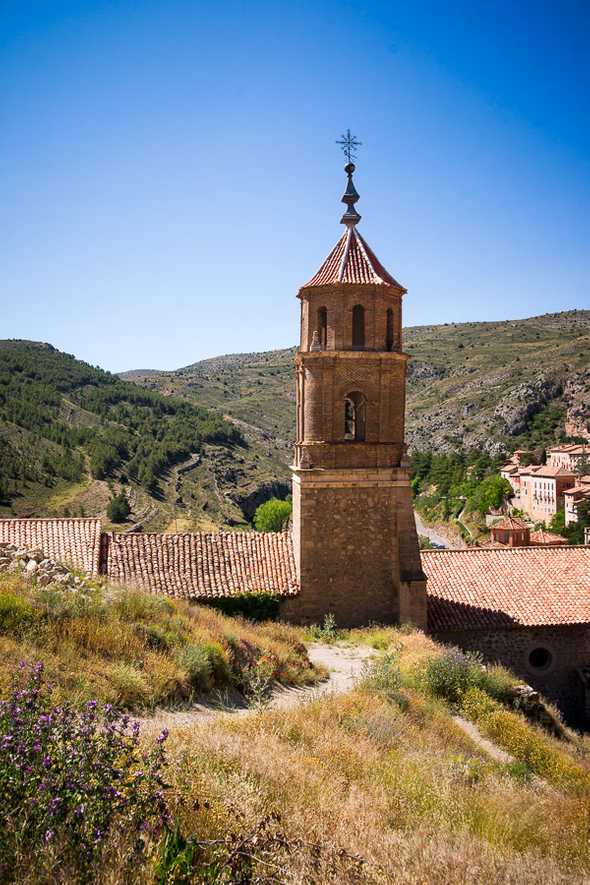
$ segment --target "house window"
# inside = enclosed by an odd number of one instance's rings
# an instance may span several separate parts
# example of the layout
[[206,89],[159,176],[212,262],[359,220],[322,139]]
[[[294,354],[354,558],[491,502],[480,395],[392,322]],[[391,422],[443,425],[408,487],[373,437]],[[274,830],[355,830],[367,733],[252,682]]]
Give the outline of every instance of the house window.
[[393,309],[388,307],[387,311],[386,324],[386,336],[385,349],[388,351],[392,351],[394,347],[393,314]]
[[354,305],[352,313],[352,345],[353,349],[363,349],[365,345],[365,313],[364,308],[360,305]]
[[531,669],[539,671],[545,671],[551,666],[553,659],[551,652],[546,647],[537,647],[530,652],[528,658],[528,662]]
[[366,413],[366,400],[363,394],[359,392],[352,392],[345,397],[344,404],[344,439],[352,441],[364,441],[365,437]]
[[327,307],[319,307],[317,314],[317,324],[319,333],[319,337],[321,349],[327,349]]

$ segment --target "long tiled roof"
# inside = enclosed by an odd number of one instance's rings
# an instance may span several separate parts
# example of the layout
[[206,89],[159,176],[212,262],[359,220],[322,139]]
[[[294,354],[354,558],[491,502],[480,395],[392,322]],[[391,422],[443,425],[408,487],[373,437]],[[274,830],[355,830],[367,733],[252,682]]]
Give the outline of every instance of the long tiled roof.
[[368,284],[392,287],[402,292],[407,291],[384,268],[366,242],[353,226],[347,229],[318,271],[302,288],[340,284]]
[[92,574],[98,573],[99,569],[101,534],[101,523],[99,518],[52,518],[47,519],[0,519],[0,542],[13,544],[29,549],[41,549],[46,557],[72,565]]
[[523,547],[496,549],[492,548],[422,552],[422,564],[427,576],[429,630],[433,631],[487,629],[500,627],[545,626],[590,623],[590,547],[570,547]]
[[298,592],[290,533],[218,532],[188,534],[109,534],[108,539],[107,576],[113,581],[135,586],[172,596],[198,599],[234,595],[243,592],[265,591],[279,595],[291,595]]

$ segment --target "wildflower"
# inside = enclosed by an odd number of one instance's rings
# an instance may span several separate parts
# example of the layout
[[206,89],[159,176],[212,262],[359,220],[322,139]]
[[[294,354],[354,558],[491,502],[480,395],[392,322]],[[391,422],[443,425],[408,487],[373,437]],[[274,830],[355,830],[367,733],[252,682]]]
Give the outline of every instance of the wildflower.
[[157,738],[157,744],[161,744],[165,742],[169,735],[169,730],[166,728],[164,728]]

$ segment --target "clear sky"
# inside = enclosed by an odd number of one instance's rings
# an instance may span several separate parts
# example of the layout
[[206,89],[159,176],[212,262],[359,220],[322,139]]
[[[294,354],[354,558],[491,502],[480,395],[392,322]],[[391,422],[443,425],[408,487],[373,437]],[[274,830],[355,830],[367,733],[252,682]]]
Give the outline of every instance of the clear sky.
[[174,368],[220,353],[278,348],[296,343],[298,328],[297,288],[312,275],[341,234],[343,159],[334,142],[348,126],[363,141],[355,181],[359,193],[360,229],[386,267],[407,287],[404,324],[512,318],[590,305],[590,3],[586,0],[419,2],[370,0],[202,3],[197,0],[2,0],[0,7],[0,336],[45,340],[105,369]]

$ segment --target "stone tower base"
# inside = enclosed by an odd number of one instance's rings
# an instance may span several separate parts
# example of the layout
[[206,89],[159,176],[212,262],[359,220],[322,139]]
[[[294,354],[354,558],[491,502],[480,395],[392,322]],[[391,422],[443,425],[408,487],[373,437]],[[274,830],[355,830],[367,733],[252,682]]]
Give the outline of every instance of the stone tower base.
[[411,622],[420,627],[426,627],[426,582],[422,571],[412,505],[408,471],[404,468],[348,469],[329,470],[293,468],[293,545],[300,590],[298,596],[285,602],[281,610],[283,617],[301,623],[320,623],[326,614],[332,613],[338,625],[347,627],[367,625],[372,622],[385,623]]

